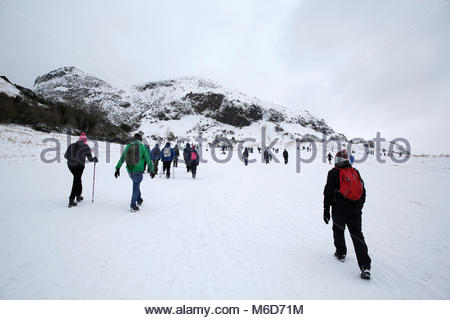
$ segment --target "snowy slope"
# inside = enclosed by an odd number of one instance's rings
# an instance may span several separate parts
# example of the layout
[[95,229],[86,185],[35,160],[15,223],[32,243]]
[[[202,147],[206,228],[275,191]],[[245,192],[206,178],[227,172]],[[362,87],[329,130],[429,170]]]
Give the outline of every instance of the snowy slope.
[[21,94],[21,93],[17,88],[4,78],[2,77],[0,77],[0,92],[2,92],[6,94],[11,97],[15,97]]
[[105,144],[99,143],[99,163],[96,169],[95,203],[91,203],[93,165],[87,164],[83,178],[85,201],[76,208],[65,208],[72,178],[64,162],[47,165],[38,159],[44,147],[55,147],[53,142],[42,143],[43,138],[53,137],[60,140],[63,152],[66,147],[66,136],[40,133],[24,127],[1,125],[0,130],[0,174],[2,178],[0,189],[0,299],[9,299],[292,299],[450,299],[450,293],[450,212],[447,203],[450,180],[450,161],[446,158],[412,158],[405,164],[377,164],[372,157],[365,163],[357,165],[367,185],[367,201],[364,209],[363,228],[373,262],[372,280],[368,282],[360,279],[353,248],[348,236],[349,251],[346,263],[337,262],[333,256],[331,225],[325,225],[322,220],[322,193],[329,165],[317,161],[311,164],[302,164],[302,174],[295,174],[294,151],[290,150],[290,165],[254,163],[245,168],[234,153],[232,161],[226,164],[211,162],[199,166],[197,180],[192,180],[180,164],[175,179],[145,177],[142,186],[144,204],[139,215],[127,212],[132,185],[123,167],[119,180],[113,177],[114,167],[120,154],[120,145],[112,145],[110,163],[106,163]]

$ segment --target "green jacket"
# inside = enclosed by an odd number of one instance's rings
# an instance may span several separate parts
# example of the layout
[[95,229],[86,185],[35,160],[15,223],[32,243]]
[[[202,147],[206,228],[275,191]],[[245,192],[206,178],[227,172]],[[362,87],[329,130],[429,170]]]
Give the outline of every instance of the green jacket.
[[138,144],[139,146],[139,162],[134,166],[130,168],[127,165],[127,171],[130,172],[144,172],[145,170],[145,164],[149,165],[148,166],[148,169],[150,172],[153,171],[153,164],[150,160],[149,154],[147,149],[142,143],[142,142],[136,140],[131,143],[127,145],[121,157],[116,166],[116,169],[120,169],[120,168],[124,162],[129,148],[132,144]]

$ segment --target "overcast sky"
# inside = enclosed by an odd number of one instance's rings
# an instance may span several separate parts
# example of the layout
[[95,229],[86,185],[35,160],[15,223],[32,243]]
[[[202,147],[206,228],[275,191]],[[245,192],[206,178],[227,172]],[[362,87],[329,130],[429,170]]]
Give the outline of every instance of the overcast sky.
[[306,109],[323,118],[336,130],[352,137],[373,138],[378,130],[387,138],[405,137],[411,142],[413,152],[450,153],[448,124],[450,119],[450,0],[341,1],[306,0],[248,1],[244,0],[134,1],[44,1],[0,0],[0,74],[21,85],[31,88],[37,76],[63,66],[75,66],[117,86],[190,75],[212,78],[223,85],[287,107]]

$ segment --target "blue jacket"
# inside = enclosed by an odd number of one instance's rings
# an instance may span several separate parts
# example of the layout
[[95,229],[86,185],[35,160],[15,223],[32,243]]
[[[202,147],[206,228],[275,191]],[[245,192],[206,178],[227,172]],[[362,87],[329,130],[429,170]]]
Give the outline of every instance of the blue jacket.
[[151,151],[151,155],[150,153],[151,159],[152,160],[159,160],[161,156],[161,149],[160,151],[159,146],[157,143],[154,148]]
[[[170,143],[166,143],[165,147],[162,149],[160,153],[161,159],[164,162],[169,162],[173,160],[175,156],[175,151],[170,147]],[[171,149],[170,150],[170,156],[166,157],[164,155],[164,150],[167,148]]]

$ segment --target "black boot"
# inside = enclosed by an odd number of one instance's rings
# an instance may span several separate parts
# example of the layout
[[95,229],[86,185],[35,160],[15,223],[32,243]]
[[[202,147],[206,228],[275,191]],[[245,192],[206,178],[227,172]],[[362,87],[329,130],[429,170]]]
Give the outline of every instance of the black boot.
[[76,197],[77,202],[81,202],[84,198],[80,195]]
[[132,212],[136,212],[139,211],[139,207],[137,206],[133,206],[135,207],[130,207],[130,211]]
[[74,199],[69,199],[69,203],[68,207],[70,208],[76,206],[77,206],[77,202],[74,201]]
[[342,262],[346,261],[345,260],[346,255],[344,254],[340,254],[336,253],[334,254],[337,259]]
[[371,275],[370,270],[371,269],[366,269],[362,268],[361,273],[361,279],[370,280]]

